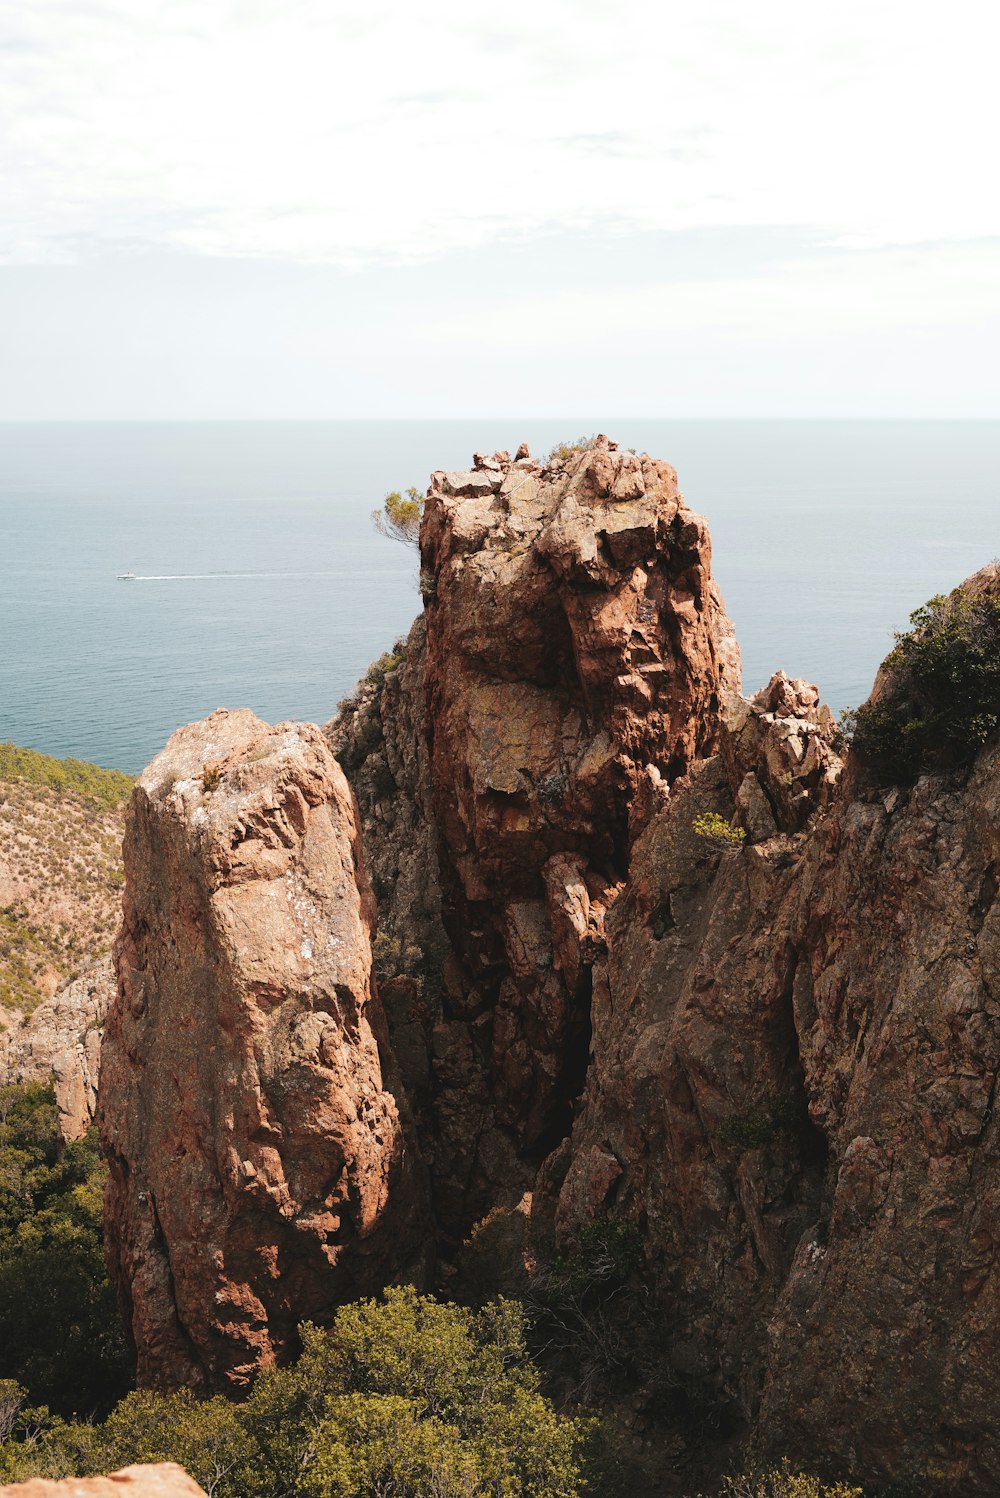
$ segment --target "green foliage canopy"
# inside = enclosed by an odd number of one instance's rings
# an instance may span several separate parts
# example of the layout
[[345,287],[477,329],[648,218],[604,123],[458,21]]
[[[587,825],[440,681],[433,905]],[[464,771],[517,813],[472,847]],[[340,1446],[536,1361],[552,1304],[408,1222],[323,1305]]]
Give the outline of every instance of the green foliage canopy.
[[33,1085],[0,1087],[0,1380],[16,1380],[31,1401],[43,1402],[63,1414],[107,1410],[129,1385],[130,1362],[115,1297],[107,1277],[102,1244],[101,1201],[105,1174],[94,1129],[82,1140],[60,1147],[54,1096],[50,1088]]
[[910,616],[911,630],[896,635],[895,647],[886,660],[888,674],[881,695],[842,717],[842,725],[855,753],[881,783],[909,784],[923,772],[962,768],[970,762],[982,746],[1000,730],[1000,599],[960,588],[948,596],[936,596]]
[[146,1390],[128,1394],[101,1427],[81,1427],[32,1415],[44,1428],[30,1443],[16,1434],[0,1449],[0,1476],[111,1470],[136,1461],[179,1460],[213,1498],[434,1498],[577,1498],[583,1491],[583,1448],[589,1432],[583,1423],[560,1416],[539,1390],[538,1374],[526,1354],[524,1313],[516,1303],[502,1300],[476,1311],[422,1297],[411,1288],[392,1288],[381,1301],[366,1300],[341,1308],[329,1333],[307,1324],[302,1329],[303,1353],[293,1368],[264,1370],[246,1402],[237,1406],[218,1398],[200,1402],[187,1392],[164,1396]]

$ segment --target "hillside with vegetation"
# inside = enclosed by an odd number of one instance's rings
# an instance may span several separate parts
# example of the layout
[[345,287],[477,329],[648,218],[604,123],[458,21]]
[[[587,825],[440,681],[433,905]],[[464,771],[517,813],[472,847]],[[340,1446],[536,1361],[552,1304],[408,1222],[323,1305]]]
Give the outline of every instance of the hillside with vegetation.
[[123,873],[121,864],[122,806],[132,784],[129,776],[71,759],[58,760],[6,743],[0,745],[0,1027],[29,1012],[109,951],[119,917]]

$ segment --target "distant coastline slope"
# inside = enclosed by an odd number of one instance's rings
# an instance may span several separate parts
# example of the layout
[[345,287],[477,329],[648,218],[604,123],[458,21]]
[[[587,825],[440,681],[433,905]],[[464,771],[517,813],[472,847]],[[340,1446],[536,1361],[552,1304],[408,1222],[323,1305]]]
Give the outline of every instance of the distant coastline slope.
[[54,1085],[61,1133],[67,1139],[79,1137],[89,1125],[95,1103],[101,1024],[114,987],[109,953],[121,914],[123,799],[132,785],[129,776],[74,760],[59,760],[3,742],[0,746],[0,1085],[38,1081]]
[[109,952],[119,917],[123,874],[121,861],[122,803],[132,784],[129,776],[74,760],[60,760],[0,742],[0,1026],[30,1012]]

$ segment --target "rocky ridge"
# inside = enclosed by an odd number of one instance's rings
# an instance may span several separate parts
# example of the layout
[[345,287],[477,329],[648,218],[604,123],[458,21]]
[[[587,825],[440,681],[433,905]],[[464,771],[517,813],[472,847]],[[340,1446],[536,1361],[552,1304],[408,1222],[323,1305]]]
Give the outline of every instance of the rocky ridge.
[[545,465],[526,455],[479,455],[471,472],[432,474],[422,526],[422,566],[429,596],[400,668],[327,729],[358,789],[372,866],[386,870],[380,904],[384,932],[424,957],[418,1011],[425,1024],[422,1038],[409,1017],[400,1053],[410,1061],[406,1082],[425,1105],[423,1138],[434,1176],[436,1217],[458,1236],[496,1200],[516,1201],[530,1184],[539,1160],[564,1135],[587,1065],[591,966],[604,945],[604,921],[627,872],[630,828],[658,792],[717,741],[720,696],[739,687],[739,651],[711,574],[706,523],[684,505],[673,468],[598,439],[594,446]]
[[[316,730],[212,720],[184,731],[141,781],[130,815],[126,925],[118,950],[120,992],[101,1089],[114,1176],[109,1215],[121,1279],[169,1313],[134,1317],[147,1380],[236,1384],[289,1347],[293,1316],[319,1314],[363,1284],[411,1274],[427,1189],[412,1152],[424,1155],[438,1247],[462,1272],[462,1241],[484,1215],[517,1261],[511,1279],[582,1241],[595,1222],[626,1223],[641,1241],[651,1341],[670,1374],[730,1411],[756,1447],[862,1475],[915,1480],[944,1495],[992,1493],[1000,1480],[1000,1409],[993,1382],[1000,1147],[995,1119],[1000,749],[987,747],[967,775],[923,776],[911,787],[878,788],[842,758],[846,749],[814,686],[777,674],[755,698],[742,699],[733,634],[711,576],[707,527],[683,504],[672,468],[601,440],[552,463],[480,453],[469,472],[433,475],[421,535],[425,611],[403,650],[380,666],[325,732],[357,794],[359,824],[380,907],[376,953],[389,1033],[368,987],[365,939],[348,989],[378,1035],[378,1080],[363,1029],[336,1018],[343,1060],[335,1108],[315,1113],[310,1147],[343,1130],[356,1077],[368,1078],[394,1121],[373,1164],[381,1216],[361,1275],[346,1254],[277,1289],[272,1221],[240,1174],[229,1114],[293,1080],[304,1098],[328,1098],[328,1075],[282,1052],[265,1080],[257,1055],[272,1013],[299,1013],[303,980],[283,961],[263,1006],[255,975],[302,935],[271,929],[261,892],[306,858],[307,833],[285,827],[286,762],[247,746],[292,735],[323,784],[338,782]],[[309,874],[314,891],[369,910],[350,798],[323,790],[354,852]],[[142,1228],[140,1179],[169,1160],[156,1191],[228,1203],[222,1218],[192,1214]],[[316,1249],[305,1186],[289,1174],[276,1193],[282,1222]],[[236,877],[249,789],[275,835]],[[212,1243],[212,1268],[184,1305],[170,1281]],[[190,1121],[151,1143],[123,1119],[162,1111]],[[208,791],[209,743],[222,738],[221,783]],[[219,1084],[217,1047],[243,1037]],[[184,1150],[204,1155],[191,1190]],[[212,1054],[212,1076],[190,1061],[191,1052]],[[215,1248],[237,1220],[236,1251]],[[218,1087],[221,1122],[202,1117]],[[173,977],[178,950],[195,976]]]

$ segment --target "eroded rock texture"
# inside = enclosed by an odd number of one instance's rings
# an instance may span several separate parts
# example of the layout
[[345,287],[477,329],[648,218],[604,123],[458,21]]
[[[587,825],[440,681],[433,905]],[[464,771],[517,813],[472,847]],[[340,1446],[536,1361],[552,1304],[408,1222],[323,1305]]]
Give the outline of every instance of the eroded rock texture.
[[58,1113],[60,1138],[70,1142],[85,1134],[93,1120],[97,1096],[102,1027],[116,988],[111,959],[106,958],[40,1005],[26,1018],[10,1029],[0,1031],[0,1085],[39,1082],[53,1085]]
[[[634,847],[630,882],[608,921],[608,956],[595,968],[593,1062],[573,1136],[542,1170],[534,1212],[565,1248],[593,1218],[609,1213],[642,1224],[648,1262],[660,1292],[673,1364],[731,1397],[763,1449],[865,1477],[911,1478],[935,1493],[992,1493],[1000,1482],[1000,1400],[993,1371],[1000,1340],[1000,1137],[993,1110],[1000,1057],[1000,903],[1000,748],[986,749],[969,777],[924,777],[911,790],[859,791],[841,781],[829,717],[814,712],[814,695],[776,679],[753,703],[735,704],[721,754],[682,780]],[[740,852],[702,850],[691,823],[707,809],[741,820],[753,831]]]
[[[387,870],[381,916],[387,933],[437,942],[438,914],[447,934],[444,962],[437,962],[423,1068],[433,1099],[429,1129],[439,1217],[457,1231],[498,1198],[517,1201],[542,1157],[566,1132],[588,1061],[591,965],[604,948],[604,921],[627,871],[629,839],[661,789],[717,744],[720,695],[739,686],[739,652],[711,574],[708,529],[680,498],[673,468],[600,439],[594,447],[545,466],[526,456],[478,455],[473,471],[432,475],[420,542],[427,597],[424,622],[410,638],[406,677],[361,710],[344,736],[344,717],[329,730],[357,781],[372,862]],[[434,907],[422,933],[408,913],[417,869]],[[403,799],[380,816],[374,774],[384,763]],[[393,722],[401,699],[407,751]],[[412,807],[421,835],[408,835]],[[378,742],[365,748],[375,718]]]
[[363,873],[353,797],[319,730],[308,725],[266,726],[247,711],[221,712],[177,732],[140,778],[127,812],[125,917],[115,953],[119,990],[105,1036],[100,1089],[101,1130],[110,1168],[106,1215],[112,1266],[137,1344],[141,1383],[238,1389],[259,1366],[292,1350],[298,1321],[326,1316],[344,1299],[375,1290],[397,1275],[420,1280],[425,1250],[419,1175],[391,1087],[391,1062],[380,1009],[370,983],[371,899]]

